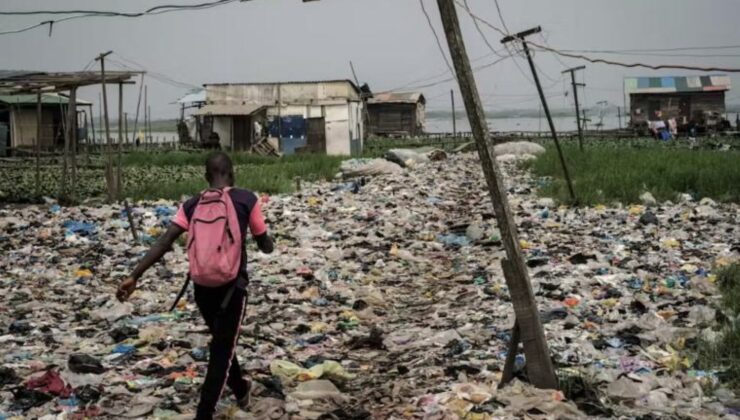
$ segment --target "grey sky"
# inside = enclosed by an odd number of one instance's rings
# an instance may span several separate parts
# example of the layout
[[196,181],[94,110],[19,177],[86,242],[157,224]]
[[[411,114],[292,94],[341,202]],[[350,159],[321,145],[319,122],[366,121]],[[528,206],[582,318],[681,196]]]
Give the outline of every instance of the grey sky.
[[[351,78],[348,60],[354,61],[361,82],[368,82],[374,91],[396,88],[446,71],[446,67],[417,0],[324,0],[307,4],[298,0],[252,0],[206,10],[179,12],[135,19],[113,18],[83,19],[55,25],[53,36],[49,39],[46,27],[21,34],[0,36],[0,69],[79,71],[99,52],[112,50],[152,71],[195,85],[213,82],[238,82]],[[638,49],[740,44],[740,1],[654,0],[647,1],[579,0],[499,0],[508,27],[514,32],[540,24],[550,45],[560,49]],[[483,101],[489,109],[538,108],[536,92],[510,59],[476,73]],[[585,100],[588,106],[602,99],[621,106],[623,76],[684,74],[688,72],[627,69],[587,63]],[[154,0],[101,1],[97,0],[2,0],[1,10],[70,9],[74,8],[137,11],[163,3],[196,3],[202,1]],[[740,67],[740,50],[691,51],[696,54],[735,54],[739,56],[713,58],[629,56],[608,56],[619,61]],[[570,105],[570,98],[562,95],[568,87],[560,75],[563,66],[550,53],[538,53],[535,59],[544,73],[542,77],[554,108]],[[150,101],[155,118],[177,116],[177,106],[170,104],[187,91],[148,78]],[[491,54],[463,10],[458,9],[471,59]],[[449,89],[456,88],[453,82],[421,89],[429,99],[429,109],[446,109],[449,105]],[[501,26],[492,0],[468,0],[474,12],[497,26]],[[0,17],[0,31],[18,28],[48,19],[44,16]],[[429,12],[446,49],[435,1],[423,0]],[[133,114],[138,88],[127,87],[125,110]],[[729,94],[729,102],[740,102],[740,77],[732,76],[736,89]],[[97,102],[99,88],[88,88],[79,93],[82,98]],[[486,37],[498,49],[500,35],[483,26]],[[578,60],[562,59],[569,66],[585,64]],[[491,62],[494,56],[476,61],[476,65]],[[521,69],[528,73],[526,62],[518,59]]]

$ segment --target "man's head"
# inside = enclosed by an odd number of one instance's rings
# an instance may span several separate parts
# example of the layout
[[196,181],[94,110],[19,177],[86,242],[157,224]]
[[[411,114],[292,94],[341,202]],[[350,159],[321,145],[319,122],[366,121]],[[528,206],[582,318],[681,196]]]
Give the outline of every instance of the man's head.
[[206,162],[206,179],[211,187],[234,186],[234,175],[232,162],[228,155],[223,152],[215,152],[209,156]]

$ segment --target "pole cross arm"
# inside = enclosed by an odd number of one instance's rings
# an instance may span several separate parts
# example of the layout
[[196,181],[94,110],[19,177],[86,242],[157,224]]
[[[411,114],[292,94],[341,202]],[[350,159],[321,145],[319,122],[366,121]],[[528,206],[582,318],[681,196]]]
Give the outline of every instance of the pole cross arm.
[[527,30],[505,37],[501,40],[501,43],[504,44],[518,39],[522,39],[528,36],[541,32],[541,26],[537,26],[537,27]]

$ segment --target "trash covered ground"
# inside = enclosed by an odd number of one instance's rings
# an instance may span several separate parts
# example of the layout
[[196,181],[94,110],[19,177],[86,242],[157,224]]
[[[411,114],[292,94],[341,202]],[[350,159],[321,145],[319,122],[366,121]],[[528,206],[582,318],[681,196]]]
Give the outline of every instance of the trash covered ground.
[[[504,254],[477,158],[468,152],[347,183],[304,184],[300,194],[261,197],[276,241],[276,253],[265,256],[250,247],[251,275],[249,306],[237,353],[243,367],[255,380],[251,412],[239,412],[227,390],[219,409],[222,416],[241,418],[374,418],[485,419],[497,417],[557,418],[627,416],[709,418],[740,413],[737,396],[717,384],[717,372],[698,371],[684,349],[699,337],[710,336],[717,316],[714,268],[738,258],[739,205],[687,200],[677,204],[576,208],[555,207],[553,201],[535,196],[540,181],[521,171],[510,156],[502,157],[513,207],[551,353],[571,399],[559,391],[535,389],[524,382],[524,355],[517,356],[518,380],[497,391],[514,316],[499,263]],[[65,418],[191,418],[205,370],[208,335],[192,300],[182,301],[174,313],[167,312],[188,267],[181,244],[144,276],[130,303],[121,304],[114,300],[115,287],[147,247],[133,243],[125,214],[119,206],[62,207],[52,204],[0,209],[0,285],[0,322],[3,353],[0,368],[0,417]],[[145,243],[152,241],[173,216],[176,202],[136,203],[133,212]]]

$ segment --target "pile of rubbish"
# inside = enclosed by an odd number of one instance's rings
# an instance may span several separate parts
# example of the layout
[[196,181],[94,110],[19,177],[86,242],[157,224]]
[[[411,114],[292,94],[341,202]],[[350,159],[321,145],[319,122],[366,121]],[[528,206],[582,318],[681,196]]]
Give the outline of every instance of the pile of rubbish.
[[[277,244],[275,254],[262,255],[250,244],[249,303],[237,353],[244,370],[255,380],[250,418],[362,419],[367,418],[489,419],[497,417],[570,418],[585,416],[676,416],[698,418],[738,414],[739,400],[718,383],[718,372],[698,370],[685,349],[697,337],[711,338],[717,316],[714,268],[738,259],[738,206],[686,200],[678,204],[630,205],[615,207],[567,208],[535,195],[539,180],[504,162],[510,197],[552,357],[565,386],[562,391],[536,389],[526,383],[526,361],[522,352],[516,358],[517,380],[497,390],[515,317],[500,266],[504,252],[477,157],[469,152],[411,164],[386,173],[343,184],[305,184],[301,193],[260,198]],[[209,336],[189,292],[173,312],[167,312],[185,276],[187,264],[182,242],[144,276],[130,302],[122,304],[113,299],[117,284],[171,221],[177,202],[139,202],[131,207],[141,242],[133,242],[126,212],[118,205],[87,207],[31,206],[0,209],[0,344],[0,418],[95,418],[191,418],[205,372]],[[225,392],[218,411],[226,417],[243,417],[229,392]]]

